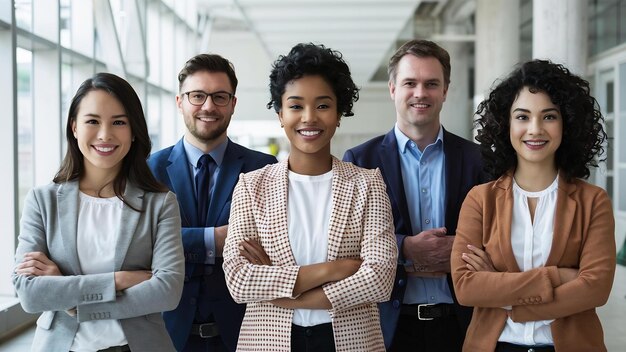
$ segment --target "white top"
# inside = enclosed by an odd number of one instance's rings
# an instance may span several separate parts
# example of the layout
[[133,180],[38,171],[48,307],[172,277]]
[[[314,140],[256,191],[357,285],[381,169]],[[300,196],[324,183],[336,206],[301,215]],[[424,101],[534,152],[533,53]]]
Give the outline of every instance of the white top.
[[[328,236],[330,216],[332,207],[332,175],[332,171],[318,176],[302,175],[289,171],[288,208],[288,228],[290,243],[296,263],[301,266],[323,262],[327,261]],[[314,310],[308,309],[295,309],[293,319],[293,324],[301,326],[310,326],[332,322],[328,310],[318,309]]]
[[[517,263],[522,272],[544,266],[550,252],[552,244],[558,185],[558,175],[551,185],[539,192],[530,192],[523,190],[513,179],[513,209],[511,231],[511,240],[513,252]],[[519,323],[513,322],[509,317],[498,341],[522,345],[554,345],[550,327],[553,320],[547,320]],[[533,221],[531,221],[527,198],[538,198]]]
[[[124,205],[122,201],[116,197],[108,198],[96,198],[79,192],[79,208],[77,228],[77,247],[78,257],[82,272],[86,275],[91,274],[114,272],[114,257],[117,240],[116,236],[117,228],[121,221],[122,209]],[[128,343],[119,320],[95,320],[80,323],[70,350],[79,352],[86,351],[95,351],[113,346],[125,345]]]

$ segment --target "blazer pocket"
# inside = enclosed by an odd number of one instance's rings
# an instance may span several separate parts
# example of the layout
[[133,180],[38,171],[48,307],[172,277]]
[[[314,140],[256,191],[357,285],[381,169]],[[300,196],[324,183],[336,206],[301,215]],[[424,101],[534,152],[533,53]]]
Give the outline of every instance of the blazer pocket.
[[43,328],[41,329],[49,330],[52,324],[56,312],[48,311],[46,311],[41,314],[36,323],[38,327]]

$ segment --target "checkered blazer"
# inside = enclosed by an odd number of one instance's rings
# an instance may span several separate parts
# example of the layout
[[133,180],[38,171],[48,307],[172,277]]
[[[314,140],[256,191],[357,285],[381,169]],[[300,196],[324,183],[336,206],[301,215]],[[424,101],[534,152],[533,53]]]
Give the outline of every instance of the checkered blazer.
[[[287,160],[246,174],[242,174],[234,191],[228,234],[224,250],[224,269],[227,285],[234,300],[240,303],[248,303],[238,342],[238,351],[290,351],[293,310],[276,306],[266,301],[282,297],[291,297],[299,269],[291,250],[288,233],[287,211],[288,171]],[[393,228],[393,221],[385,184],[379,171],[360,168],[333,158],[332,197],[333,201],[329,226],[327,259],[331,261],[336,259],[360,257],[363,261],[359,271],[344,280],[324,285],[323,289],[333,307],[330,311],[337,351],[384,351],[384,347],[376,302],[386,301],[390,297],[397,261],[397,249]],[[272,266],[253,265],[239,254],[238,245],[246,237],[259,240],[272,262]]]

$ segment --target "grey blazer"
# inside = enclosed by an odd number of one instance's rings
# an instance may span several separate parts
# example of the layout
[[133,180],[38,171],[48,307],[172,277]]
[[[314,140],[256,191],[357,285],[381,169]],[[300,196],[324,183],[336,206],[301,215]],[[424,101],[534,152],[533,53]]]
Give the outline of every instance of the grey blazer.
[[[178,304],[182,292],[184,273],[184,259],[180,234],[181,228],[178,204],[173,192],[159,193],[145,192],[130,184],[126,186],[125,199],[137,209],[144,209],[141,213],[124,205],[118,231],[114,268],[109,273],[82,275],[77,253],[78,182],[68,182],[63,184],[52,184],[31,190],[26,198],[20,226],[19,242],[15,257],[16,265],[21,262],[25,253],[35,251],[45,252],[55,262],[64,276],[52,276],[30,277],[13,274],[12,279],[23,308],[30,313],[44,312],[38,320],[32,351],[69,351],[80,322],[102,319],[118,319],[132,351],[175,351],[166,329],[160,313],[174,309]],[[124,270],[152,270],[152,278],[123,291],[115,292],[114,272]],[[70,316],[64,311],[75,307],[77,311],[76,317]]]

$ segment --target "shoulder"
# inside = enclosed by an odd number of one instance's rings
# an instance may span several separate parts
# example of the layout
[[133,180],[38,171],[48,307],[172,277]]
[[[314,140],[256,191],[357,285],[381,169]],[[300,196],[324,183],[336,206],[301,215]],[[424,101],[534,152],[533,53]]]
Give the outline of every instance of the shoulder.
[[164,149],[163,149],[151,154],[147,161],[148,161],[149,166],[152,167],[160,164],[165,161],[167,161],[171,153],[174,146],[171,146]]
[[593,204],[594,200],[597,201],[605,201],[610,203],[610,199],[608,194],[605,189],[581,179],[575,179],[571,181],[566,183],[566,187],[569,188],[569,193],[580,199],[582,204]]
[[476,143],[450,132],[444,129],[444,145],[447,145],[451,147],[460,149],[466,154],[474,154],[480,157],[480,146]]
[[347,153],[358,154],[376,149],[381,145],[386,135],[380,135],[362,143],[352,148],[348,149]]
[[277,159],[273,156],[269,154],[250,149],[234,142],[229,141],[229,146],[226,153],[235,153],[240,155],[247,161],[259,165],[259,167],[265,165],[275,163],[277,162]]

